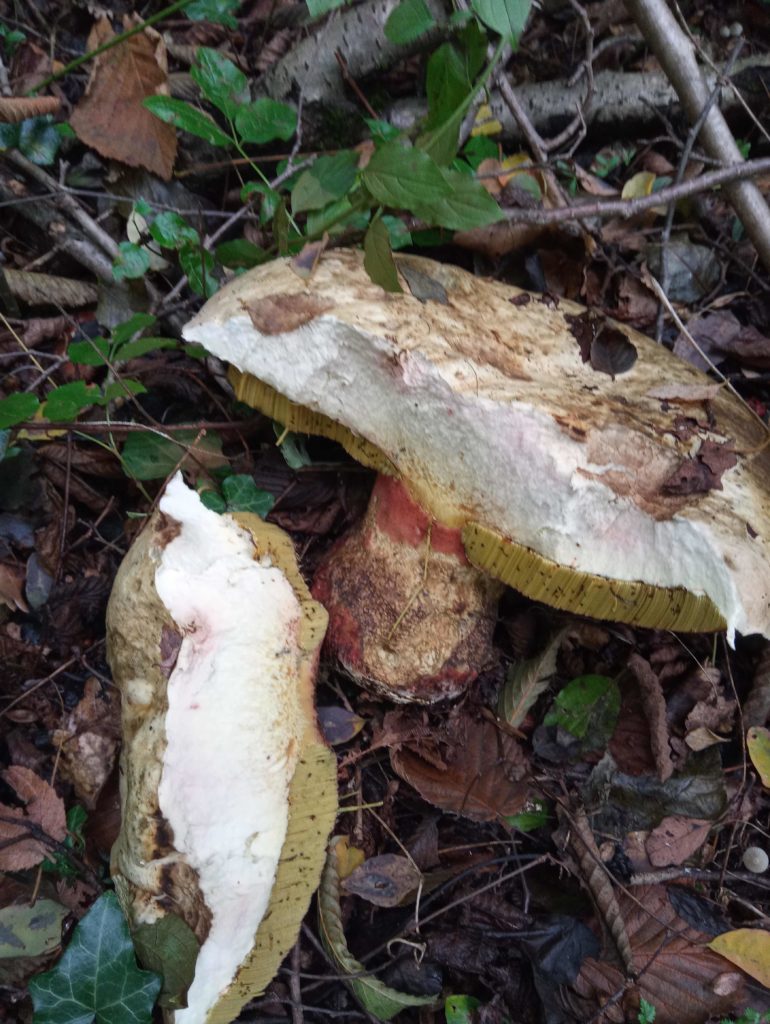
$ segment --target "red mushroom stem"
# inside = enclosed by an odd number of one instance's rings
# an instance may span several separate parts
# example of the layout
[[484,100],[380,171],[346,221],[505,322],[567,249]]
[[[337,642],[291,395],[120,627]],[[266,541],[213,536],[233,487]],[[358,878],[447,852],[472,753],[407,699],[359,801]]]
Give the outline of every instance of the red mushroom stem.
[[493,659],[492,637],[501,585],[473,567],[466,558],[459,529],[439,524],[414,500],[403,482],[381,475],[376,481],[364,519],[329,551],[316,573],[312,592],[328,611],[327,651],[360,683],[397,701],[431,702],[460,694]]

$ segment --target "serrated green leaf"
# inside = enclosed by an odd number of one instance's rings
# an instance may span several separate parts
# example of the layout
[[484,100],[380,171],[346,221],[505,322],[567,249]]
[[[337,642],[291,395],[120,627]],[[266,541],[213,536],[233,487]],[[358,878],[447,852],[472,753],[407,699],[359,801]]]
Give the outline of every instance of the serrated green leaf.
[[122,378],[106,385],[102,394],[96,401],[96,405],[105,406],[118,399],[122,399],[128,396],[133,396],[147,393],[147,389],[141,382],[130,379]]
[[366,968],[351,955],[348,949],[342,924],[340,902],[340,882],[338,856],[338,844],[347,842],[345,838],[336,837],[331,840],[318,894],[318,913],[321,937],[325,948],[341,972],[352,976],[346,981],[354,994],[367,1011],[381,1021],[388,1021],[407,1008],[432,1005],[435,1001],[434,997],[409,995],[387,986],[375,976],[366,973]]
[[0,908],[0,959],[41,956],[53,950],[60,944],[62,923],[69,911],[59,903],[43,898],[31,906],[27,904],[7,906]]
[[357,173],[358,154],[352,151],[345,150],[331,156],[322,156],[315,161],[312,166],[302,173],[296,181],[291,195],[292,209],[295,214],[311,210],[320,210],[329,203],[345,196],[354,185]]
[[149,270],[151,258],[146,248],[127,241],[119,243],[119,253],[112,266],[112,273],[115,280],[120,281],[127,279],[139,279]]
[[115,326],[111,332],[111,339],[112,343],[119,346],[123,344],[132,338],[140,331],[154,325],[157,318],[151,314],[143,313],[135,313],[127,320]]
[[201,20],[223,25],[228,28],[235,29],[239,26],[233,14],[237,9],[242,0],[194,0],[183,8],[184,12],[191,20]]
[[549,642],[543,651],[535,657],[514,663],[509,667],[504,685],[499,695],[498,712],[500,717],[513,727],[517,727],[522,724],[529,710],[548,687],[555,672],[558,653],[566,631],[561,629]]
[[428,107],[427,129],[434,129],[445,121],[462,103],[470,91],[472,83],[467,71],[466,63],[457,48],[451,43],[443,43],[431,56],[427,64],[426,87]]
[[398,279],[397,271],[391,249],[388,228],[378,219],[371,224],[364,238],[364,267],[371,280],[388,292],[400,294],[403,290]]
[[153,1005],[161,986],[161,979],[155,974],[138,969],[128,928],[114,893],[107,892],[97,900],[75,928],[71,941],[55,968],[31,980],[29,987],[35,1011],[34,1024],[150,1024]]
[[275,502],[273,495],[257,487],[252,477],[245,474],[233,474],[222,481],[222,494],[226,502],[228,512],[251,512],[263,518],[268,514]]
[[44,417],[50,421],[70,421],[75,419],[79,413],[97,403],[100,397],[100,392],[98,388],[81,380],[71,382],[56,388],[48,394],[43,409]]
[[190,74],[208,100],[226,115],[233,116],[241,103],[248,99],[247,79],[245,74],[231,61],[217,50],[203,47],[197,51],[195,64],[191,68]]
[[450,195],[438,201],[435,208],[434,221],[442,226],[456,230],[468,230],[474,227],[482,227],[494,222],[505,219],[505,215],[489,192],[476,180],[456,171],[444,170],[442,174],[450,187]]
[[403,0],[390,14],[384,26],[384,34],[389,41],[395,44],[409,44],[435,26],[436,22],[424,0]]
[[162,337],[148,336],[128,342],[119,348],[115,356],[116,360],[125,361],[140,357],[155,351],[180,348],[179,342],[174,339]]
[[208,115],[187,103],[171,97],[156,95],[145,99],[142,104],[162,121],[203,139],[213,145],[227,148],[233,145],[233,141]]
[[[137,480],[149,480],[163,478],[169,475],[184,455],[184,463],[190,460],[185,451],[185,445],[191,445],[198,435],[193,431],[180,431],[175,434],[175,441],[152,432],[141,431],[128,434],[121,453],[122,464],[126,474]],[[222,440],[216,433],[210,432],[198,439],[194,452],[202,460],[208,460],[212,454],[221,455]]]
[[239,106],[235,116],[235,125],[242,141],[258,144],[263,144],[279,139],[287,141],[294,135],[297,125],[297,113],[292,107],[268,98],[261,98],[253,102]]
[[471,0],[471,5],[474,12],[484,25],[513,42],[517,43],[526,23],[532,4],[532,0]]
[[216,259],[226,267],[235,268],[243,267],[248,268],[259,265],[270,258],[267,251],[243,238],[223,243],[216,248],[215,253]]
[[163,247],[176,249],[185,244],[198,244],[200,240],[199,232],[188,223],[184,217],[173,211],[164,211],[155,218],[149,228],[152,238]]
[[319,17],[324,14],[339,7],[348,2],[348,0],[307,0],[307,6],[311,17]]
[[34,416],[40,404],[38,398],[32,393],[16,393],[0,400],[0,428],[7,428],[30,419]]
[[180,916],[170,913],[153,923],[139,925],[132,934],[139,962],[145,967],[159,974],[164,979],[159,999],[159,1005],[164,1008],[173,1008],[181,1005],[181,999],[191,984],[200,947],[194,932]]
[[597,675],[586,675],[574,679],[563,688],[557,696],[552,707],[543,719],[544,725],[558,725],[576,739],[590,741],[590,749],[602,749],[612,736],[617,721],[621,698],[618,684],[609,677]]
[[209,297],[219,290],[219,283],[213,275],[214,265],[214,256],[199,245],[185,245],[181,246],[179,253],[179,260],[182,268],[187,277],[190,288],[197,294]]

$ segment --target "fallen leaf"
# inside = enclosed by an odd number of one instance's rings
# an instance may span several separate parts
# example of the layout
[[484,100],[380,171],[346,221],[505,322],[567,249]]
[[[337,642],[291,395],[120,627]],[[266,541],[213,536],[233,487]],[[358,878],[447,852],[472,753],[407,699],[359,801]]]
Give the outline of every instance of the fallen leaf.
[[0,605],[4,605],[14,611],[18,609],[24,612],[30,611],[23,597],[25,571],[20,567],[0,563]]
[[730,442],[718,443],[706,438],[696,454],[683,460],[680,464],[661,485],[661,493],[673,495],[684,495],[708,492],[713,489],[722,490],[721,477],[725,471],[735,466],[738,460]]
[[626,372],[635,364],[638,354],[636,348],[621,330],[606,323],[604,318],[590,311],[579,315],[566,314],[565,319],[579,346],[581,358],[584,363],[589,362],[594,370],[608,374],[614,379],[616,375]]
[[478,821],[490,821],[519,812],[526,802],[528,766],[523,750],[515,740],[488,720],[477,720],[464,715],[453,719],[447,732],[448,743],[442,753],[445,763],[443,767],[428,762],[423,756],[406,746],[390,752],[391,764],[398,775],[416,789],[425,800],[444,810],[450,811]]
[[725,958],[765,986],[770,988],[770,932],[763,929],[743,928],[723,933],[714,938],[709,944],[709,948]]
[[569,630],[564,629],[558,632],[549,642],[544,650],[534,658],[514,662],[509,668],[505,683],[500,694],[498,709],[500,715],[510,726],[517,727],[521,725],[530,709],[542,693],[547,689],[556,670],[556,661],[562,641]]
[[331,304],[311,295],[305,295],[301,293],[281,293],[259,300],[257,305],[248,305],[244,307],[254,325],[263,335],[275,335],[295,330],[319,316],[331,308]]
[[662,383],[649,390],[645,396],[671,403],[698,403],[711,400],[717,397],[722,389],[723,384],[700,384],[694,385]]
[[645,197],[651,194],[656,179],[656,175],[650,171],[640,171],[632,176],[624,185],[621,194],[621,198],[626,199],[633,199]]
[[325,740],[329,744],[333,746],[345,743],[355,737],[361,730],[365,723],[364,719],[343,707],[333,706],[318,706],[317,711],[318,722]]
[[646,839],[645,848],[651,864],[657,868],[682,864],[691,857],[704,843],[712,826],[711,822],[681,817],[665,817]]
[[628,668],[633,674],[639,688],[650,732],[650,744],[659,780],[664,782],[671,777],[674,768],[669,745],[669,733],[666,715],[666,705],[659,678],[647,661],[635,652],[628,660]]
[[[146,28],[96,58],[85,94],[73,111],[70,123],[80,140],[104,156],[135,167],[143,167],[166,180],[171,178],[176,155],[177,144],[175,129],[155,116],[143,106],[144,99],[162,93],[167,85],[165,46],[160,35]],[[124,25],[128,29],[134,27],[134,20],[127,18]]]
[[1,773],[2,777],[15,791],[25,806],[20,808],[0,804],[0,844],[7,840],[19,839],[10,845],[0,849],[0,870],[17,871],[36,866],[51,852],[49,847],[41,841],[31,837],[27,823],[37,826],[51,839],[62,842],[66,835],[66,815],[63,802],[50,785],[29,769],[19,766],[12,766]]
[[344,890],[380,907],[394,907],[400,905],[417,892],[421,879],[421,874],[412,861],[403,856],[392,854],[384,854],[369,858],[344,879],[341,886]]
[[0,908],[0,959],[23,957],[39,957],[53,950],[60,944],[62,923],[68,912],[64,906],[51,900],[43,899],[36,902],[32,905],[13,905]]
[[90,810],[94,808],[97,799],[115,764],[119,739],[121,734],[119,701],[115,700],[110,690],[102,691],[101,685],[93,676],[86,681],[82,699],[69,714],[61,729],[55,730],[52,737],[54,744],[60,748],[60,765],[63,776],[73,784],[77,798]]
[[770,789],[770,730],[764,727],[754,726],[747,731],[746,744],[750,758],[761,779],[763,786]]

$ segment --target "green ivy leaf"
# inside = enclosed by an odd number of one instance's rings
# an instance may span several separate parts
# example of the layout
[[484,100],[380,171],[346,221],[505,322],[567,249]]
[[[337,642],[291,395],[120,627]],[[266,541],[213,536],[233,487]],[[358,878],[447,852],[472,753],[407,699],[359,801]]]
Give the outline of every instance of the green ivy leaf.
[[243,238],[223,243],[216,248],[215,253],[216,259],[225,266],[231,268],[248,268],[259,265],[269,259],[269,252]]
[[471,0],[471,5],[474,12],[486,27],[509,39],[516,44],[525,26],[532,4],[532,0]]
[[390,13],[384,27],[384,32],[387,39],[394,44],[408,44],[415,40],[435,26],[436,22],[424,0],[404,0]]
[[150,255],[146,248],[130,242],[124,241],[119,244],[119,254],[112,266],[112,273],[116,281],[121,281],[125,279],[139,279],[150,269]]
[[187,276],[190,288],[197,294],[210,298],[219,288],[219,283],[213,275],[214,259],[212,253],[197,245],[183,245],[179,251],[180,265]]
[[0,400],[0,428],[7,428],[30,419],[34,416],[40,404],[38,398],[32,393],[16,393]]
[[208,489],[199,493],[202,504],[207,508],[219,514],[224,514],[227,510],[226,502],[216,490]]
[[391,249],[388,228],[378,219],[371,224],[364,238],[364,267],[371,280],[382,287],[387,292],[400,294],[403,290],[398,279],[397,271]]
[[292,107],[268,98],[261,98],[253,102],[239,106],[235,116],[235,125],[242,141],[258,144],[263,144],[279,139],[287,141],[294,135],[297,125],[297,113]]
[[146,98],[142,103],[152,113],[163,121],[187,132],[203,139],[213,145],[227,148],[233,145],[233,140],[205,113],[185,102],[171,97],[157,95]]
[[76,419],[79,413],[97,403],[100,397],[100,392],[98,388],[92,385],[87,385],[85,381],[80,380],[65,384],[52,390],[47,397],[43,410],[46,419],[50,421],[70,421]]
[[311,17],[319,17],[334,9],[349,1],[347,0],[307,0],[307,6]]
[[302,173],[297,180],[292,191],[292,210],[296,214],[310,210],[318,210],[330,203],[345,196],[354,185],[357,173],[358,154],[347,149],[331,156],[322,156],[315,161],[312,166]]
[[46,116],[27,119],[20,123],[17,145],[21,153],[33,163],[40,166],[49,166],[53,164],[61,142],[61,136],[51,116]]
[[184,8],[185,14],[192,20],[197,21],[202,20],[221,25],[231,29],[238,29],[238,23],[233,14],[242,0],[194,0]]
[[128,929],[114,893],[107,892],[97,900],[76,927],[69,945],[54,969],[34,978],[29,985],[35,1011],[35,1024],[150,1024],[152,1008],[161,986],[161,980],[157,975],[137,969],[134,951]]
[[222,481],[222,492],[229,512],[249,512],[254,513],[263,518],[268,514],[275,502],[273,495],[257,487],[252,477],[244,474],[233,474]]
[[190,74],[208,100],[227,116],[234,116],[237,109],[248,96],[247,77],[236,65],[217,50],[209,48],[201,48],[197,51],[196,62],[192,67]]
[[188,223],[184,217],[173,211],[164,211],[157,216],[150,226],[150,233],[153,239],[162,247],[176,249],[185,244],[198,244],[200,237],[198,231]]

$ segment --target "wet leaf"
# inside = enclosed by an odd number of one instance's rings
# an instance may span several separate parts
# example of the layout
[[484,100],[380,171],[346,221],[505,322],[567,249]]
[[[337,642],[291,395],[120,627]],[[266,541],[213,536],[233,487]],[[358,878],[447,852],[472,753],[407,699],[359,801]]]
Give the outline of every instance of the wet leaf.
[[343,707],[333,706],[318,706],[317,713],[320,728],[327,743],[333,746],[348,742],[360,732],[365,723],[364,719]]
[[770,988],[770,932],[763,929],[754,929],[745,928],[723,933],[714,938],[709,944],[709,948],[715,951],[765,986]]
[[394,907],[400,905],[417,893],[422,874],[408,858],[394,854],[384,854],[369,858],[359,867],[346,877],[342,884],[344,890],[380,907]]
[[61,943],[61,930],[63,921],[69,911],[60,904],[51,900],[43,899],[36,902],[31,906],[26,904],[0,907],[0,958],[31,957],[41,956],[55,949]]
[[770,789],[770,730],[764,727],[754,726],[747,731],[746,745],[751,760],[761,779],[763,786]]

